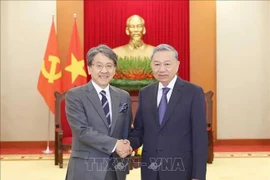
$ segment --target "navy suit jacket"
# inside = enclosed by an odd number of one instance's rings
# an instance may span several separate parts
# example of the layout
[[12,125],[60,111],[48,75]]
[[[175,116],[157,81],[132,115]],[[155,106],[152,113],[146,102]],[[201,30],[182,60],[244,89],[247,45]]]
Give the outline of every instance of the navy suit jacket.
[[134,122],[134,128],[129,137],[130,142],[133,149],[137,149],[143,144],[141,175],[142,180],[157,180],[157,171],[159,174],[160,180],[191,180],[192,178],[196,179],[205,180],[206,176],[207,152],[208,141],[206,127],[206,111],[204,97],[204,93],[201,87],[185,81],[178,77],[173,89],[164,117],[162,124],[160,125],[158,120],[157,101],[158,82],[152,84],[140,90],[139,95],[139,103]]

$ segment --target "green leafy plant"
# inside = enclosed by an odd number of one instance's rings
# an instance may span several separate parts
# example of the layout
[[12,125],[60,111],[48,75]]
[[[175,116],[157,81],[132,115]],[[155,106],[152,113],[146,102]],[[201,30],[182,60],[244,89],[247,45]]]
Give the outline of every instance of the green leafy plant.
[[130,56],[132,57],[118,57],[116,74],[110,84],[125,90],[130,91],[138,90],[143,87],[153,82],[155,82],[150,65],[150,58],[146,57],[143,58],[139,57],[134,57]]

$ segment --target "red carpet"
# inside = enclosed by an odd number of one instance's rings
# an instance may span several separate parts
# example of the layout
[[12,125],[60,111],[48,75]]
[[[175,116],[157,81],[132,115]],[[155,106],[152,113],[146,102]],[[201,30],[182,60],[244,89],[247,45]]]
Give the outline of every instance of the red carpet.
[[[43,151],[47,149],[46,148],[45,146],[42,150],[42,148],[1,148],[0,153],[0,154],[4,154],[2,155],[7,154],[43,154]],[[54,148],[50,148],[50,150],[54,151]],[[63,152],[65,153],[69,153],[68,150],[67,152]]]
[[[223,146],[215,146],[214,148],[214,152],[270,152],[270,145],[265,145],[247,146],[227,146],[221,145]],[[1,154],[42,154],[42,151],[46,149],[46,147],[42,148],[44,149],[40,148],[1,148],[0,153]],[[49,149],[53,150],[55,149],[51,148]],[[66,153],[68,153],[67,151]]]

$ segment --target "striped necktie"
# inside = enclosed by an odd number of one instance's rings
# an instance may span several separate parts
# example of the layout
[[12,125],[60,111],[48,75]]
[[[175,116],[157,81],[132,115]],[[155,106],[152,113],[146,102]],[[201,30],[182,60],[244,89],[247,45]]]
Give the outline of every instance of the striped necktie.
[[109,130],[111,130],[111,123],[110,112],[109,105],[108,101],[106,97],[106,93],[103,89],[100,93],[102,96],[102,101],[101,99],[103,109],[107,120],[109,126]]

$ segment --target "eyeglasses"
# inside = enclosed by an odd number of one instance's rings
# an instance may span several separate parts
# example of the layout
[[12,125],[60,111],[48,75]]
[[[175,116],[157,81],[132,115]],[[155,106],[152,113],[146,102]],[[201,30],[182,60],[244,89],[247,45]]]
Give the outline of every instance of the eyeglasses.
[[92,66],[94,66],[97,70],[101,71],[99,70],[102,70],[105,66],[106,70],[110,71],[114,69],[113,68],[116,66],[113,64],[105,64],[107,65],[99,64],[92,64]]

